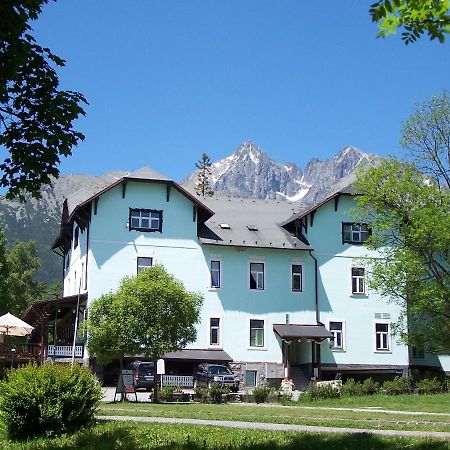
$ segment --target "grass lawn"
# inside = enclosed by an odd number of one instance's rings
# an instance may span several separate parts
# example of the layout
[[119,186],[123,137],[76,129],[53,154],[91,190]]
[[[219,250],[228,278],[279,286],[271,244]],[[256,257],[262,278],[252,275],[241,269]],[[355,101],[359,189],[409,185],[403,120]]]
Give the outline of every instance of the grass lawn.
[[138,450],[153,450],[174,449],[183,450],[218,449],[235,449],[248,450],[252,449],[277,450],[295,450],[300,449],[317,450],[326,448],[328,450],[372,450],[386,449],[395,450],[405,449],[414,450],[448,450],[448,442],[424,438],[410,438],[347,434],[327,434],[228,429],[217,427],[205,427],[193,425],[113,423],[101,423],[91,428],[66,437],[50,439],[37,439],[23,443],[11,442],[0,435],[0,448],[7,450],[38,450],[77,449],[113,450],[117,449]]
[[212,405],[208,404],[156,404],[116,403],[114,404],[102,404],[98,414],[102,415],[143,416],[221,420],[309,425],[378,429],[437,431],[443,431],[450,432],[450,414],[443,416],[430,416],[385,414],[380,412],[361,412],[298,408],[294,407],[260,406],[255,405],[227,404]]
[[302,401],[292,404],[308,406],[312,405],[317,406],[342,407],[347,408],[357,408],[378,407],[383,409],[387,409],[403,411],[416,411],[450,413],[450,393],[441,393],[432,395],[405,395],[391,396],[380,394],[369,396],[364,396],[342,397],[337,399],[319,400],[314,402]]

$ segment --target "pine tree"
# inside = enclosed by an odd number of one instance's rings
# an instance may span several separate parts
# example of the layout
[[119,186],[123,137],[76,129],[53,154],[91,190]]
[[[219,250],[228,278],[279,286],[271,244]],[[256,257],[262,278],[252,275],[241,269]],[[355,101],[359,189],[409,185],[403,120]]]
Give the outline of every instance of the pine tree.
[[204,197],[208,196],[209,197],[213,196],[214,193],[212,189],[210,178],[211,174],[212,174],[211,167],[212,164],[209,157],[206,153],[203,153],[201,159],[195,164],[198,170],[197,177],[197,183],[195,189],[197,195]]

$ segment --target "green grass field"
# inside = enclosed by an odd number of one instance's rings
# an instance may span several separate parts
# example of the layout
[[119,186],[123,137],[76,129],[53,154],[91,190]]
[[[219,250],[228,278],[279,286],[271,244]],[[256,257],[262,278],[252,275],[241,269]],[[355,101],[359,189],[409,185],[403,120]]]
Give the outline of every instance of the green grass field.
[[144,416],[153,417],[167,417],[255,422],[342,427],[377,429],[434,431],[450,432],[450,414],[431,416],[392,414],[374,411],[363,412],[321,409],[309,409],[316,404],[309,404],[308,408],[296,407],[262,406],[239,404],[222,404],[218,405],[202,404],[156,404],[116,403],[114,404],[102,404],[98,415]]
[[38,439],[22,443],[12,442],[0,437],[0,448],[7,450],[38,450],[77,449],[114,450],[118,449],[137,450],[166,450],[170,449],[185,450],[216,449],[221,450],[230,449],[251,450],[296,450],[300,449],[315,450],[323,449],[332,450],[382,450],[386,449],[395,450],[405,449],[412,450],[448,450],[448,442],[424,438],[385,437],[362,434],[326,434],[228,429],[217,427],[207,427],[190,425],[114,423],[103,423],[69,436],[51,439]]

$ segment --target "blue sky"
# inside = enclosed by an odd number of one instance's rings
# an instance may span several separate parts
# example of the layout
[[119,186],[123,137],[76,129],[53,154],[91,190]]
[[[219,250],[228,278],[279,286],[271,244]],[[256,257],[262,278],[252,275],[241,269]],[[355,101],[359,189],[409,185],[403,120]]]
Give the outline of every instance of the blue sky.
[[67,61],[67,66],[59,72],[62,88],[81,91],[90,102],[86,116],[77,124],[87,138],[61,166],[62,173],[84,172],[97,175],[114,169],[133,170],[146,165],[177,180],[191,173],[202,152],[207,152],[213,161],[227,156],[244,140],[251,139],[278,162],[292,161],[302,167],[313,157],[327,159],[346,145],[354,145],[365,151],[381,154],[399,154],[398,141],[402,121],[409,115],[414,105],[445,89],[450,89],[450,43],[442,45],[424,38],[414,45],[405,46],[398,35],[384,40],[376,38],[376,28],[367,12],[372,1],[350,0],[331,1],[267,0],[128,0],[58,0],[47,5],[39,19],[33,25],[37,39]]

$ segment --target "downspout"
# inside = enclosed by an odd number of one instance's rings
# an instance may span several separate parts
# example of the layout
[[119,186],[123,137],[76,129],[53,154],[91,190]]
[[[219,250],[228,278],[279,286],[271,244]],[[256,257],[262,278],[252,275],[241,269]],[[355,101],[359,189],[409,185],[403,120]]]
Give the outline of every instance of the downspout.
[[318,298],[318,262],[316,258],[313,254],[313,250],[309,250],[309,253],[314,262],[315,271],[314,269],[315,289],[315,294],[314,292],[315,298],[315,315],[316,323],[319,323],[319,319]]
[[[313,368],[313,372],[312,374],[315,378],[320,380],[320,344],[315,341],[312,341],[312,354],[313,358],[312,362]],[[318,263],[317,259],[313,254],[313,250],[309,250],[309,254],[314,261],[314,279],[315,281],[314,286],[315,294],[314,292],[315,302],[315,315],[316,323],[319,323],[318,293]]]

